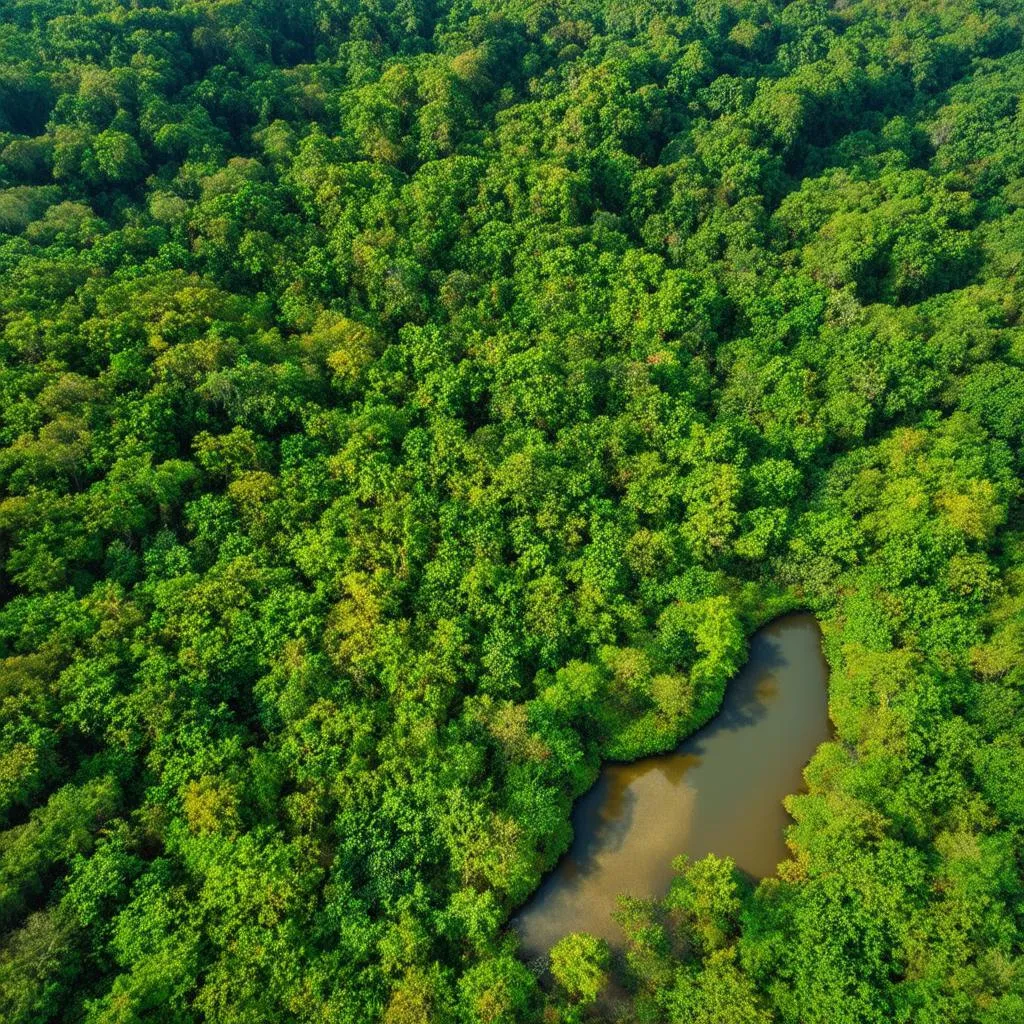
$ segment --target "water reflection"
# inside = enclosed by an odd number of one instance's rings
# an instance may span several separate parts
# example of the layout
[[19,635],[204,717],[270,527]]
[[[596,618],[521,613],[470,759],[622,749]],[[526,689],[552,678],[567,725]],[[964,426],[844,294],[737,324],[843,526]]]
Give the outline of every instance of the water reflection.
[[818,627],[810,614],[789,615],[760,630],[752,639],[749,662],[728,687],[723,707],[714,720],[671,753],[628,764],[607,764],[594,787],[578,801],[573,811],[574,843],[514,921],[525,958],[541,956],[567,932],[583,930],[604,937],[617,947],[623,936],[610,917],[619,892],[647,898],[664,894],[672,877],[670,859],[682,852],[696,858],[710,852],[731,856],[740,868],[757,878],[769,875],[787,854],[782,835],[787,819],[781,800],[802,787],[801,768],[829,733],[826,705],[827,668],[822,657]]

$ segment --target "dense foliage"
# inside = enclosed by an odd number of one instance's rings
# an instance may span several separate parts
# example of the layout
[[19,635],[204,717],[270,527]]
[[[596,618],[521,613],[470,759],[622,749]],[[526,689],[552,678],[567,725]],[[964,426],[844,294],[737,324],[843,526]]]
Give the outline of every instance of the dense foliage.
[[[7,1022],[553,1024],[603,1014],[648,1024],[1017,1024],[1024,1019],[1024,532],[1020,511],[1024,398],[1024,52],[1017,0],[0,0],[0,1017]],[[685,865],[664,904],[623,903],[628,1003],[594,1003],[611,965],[601,942],[573,935],[555,947],[547,991],[520,960],[505,922],[569,842],[568,812],[602,759],[663,751],[713,713],[756,625],[793,606],[814,609],[825,629],[836,734],[807,768],[808,793],[791,798],[793,860],[753,891],[720,859]]]

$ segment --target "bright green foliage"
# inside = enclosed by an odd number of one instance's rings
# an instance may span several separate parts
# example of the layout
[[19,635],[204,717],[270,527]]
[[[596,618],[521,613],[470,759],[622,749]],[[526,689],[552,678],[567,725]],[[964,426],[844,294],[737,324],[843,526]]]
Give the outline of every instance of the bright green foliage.
[[678,916],[690,942],[702,952],[710,952],[723,947],[736,932],[741,905],[740,894],[732,861],[710,855],[689,866],[685,857],[676,858],[672,866],[681,875],[675,879],[665,900],[665,906]]
[[551,972],[556,981],[563,987],[571,998],[588,1003],[595,1001],[608,980],[608,969],[610,961],[610,952],[605,941],[582,933],[575,933],[566,936],[553,946],[550,953]]
[[13,1024],[129,1022],[531,1024],[615,1013],[593,997],[607,966],[602,948],[579,936],[559,949],[550,993],[518,958],[504,923],[570,842],[569,811],[604,759],[663,752],[714,714],[753,629],[781,609],[810,607],[824,624],[835,735],[807,767],[807,792],[790,799],[792,856],[779,877],[751,888],[721,859],[686,866],[664,903],[622,902],[629,1021],[806,1024],[1015,1024],[1023,1016],[1024,530],[1020,510],[1024,431],[1024,150],[1020,147],[1024,17],[1016,0],[464,0],[139,0],[4,0],[0,31],[0,1018]]

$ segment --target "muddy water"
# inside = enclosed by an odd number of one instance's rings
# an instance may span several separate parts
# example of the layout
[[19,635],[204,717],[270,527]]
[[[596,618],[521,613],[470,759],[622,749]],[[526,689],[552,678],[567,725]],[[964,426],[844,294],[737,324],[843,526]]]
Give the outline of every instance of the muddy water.
[[680,852],[696,859],[710,852],[731,857],[741,869],[758,878],[770,875],[787,855],[782,833],[789,820],[780,801],[802,787],[802,768],[830,731],[826,702],[827,667],[821,652],[820,632],[812,615],[794,614],[779,618],[752,637],[748,663],[728,686],[720,714],[671,753],[630,763],[605,765],[597,783],[576,803],[572,818],[575,837],[571,848],[512,923],[521,938],[521,954],[528,959],[544,955],[557,940],[572,931],[584,931],[606,938],[615,948],[622,944],[622,932],[610,918],[618,893],[657,898],[666,893],[673,874],[669,861]]

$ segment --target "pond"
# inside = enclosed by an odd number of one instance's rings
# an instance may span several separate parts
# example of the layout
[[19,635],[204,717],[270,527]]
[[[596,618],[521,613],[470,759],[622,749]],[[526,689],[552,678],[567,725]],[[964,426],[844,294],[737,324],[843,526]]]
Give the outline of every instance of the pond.
[[545,955],[552,945],[569,932],[584,931],[607,939],[614,949],[622,947],[623,935],[611,918],[618,893],[660,898],[667,892],[673,873],[669,862],[680,852],[696,859],[708,853],[731,857],[742,870],[758,879],[772,874],[788,853],[782,836],[789,819],[781,803],[785,796],[803,789],[802,770],[819,744],[831,736],[827,708],[827,665],[822,654],[820,630],[811,614],[791,614],[771,622],[752,637],[748,662],[728,686],[720,714],[671,753],[628,763],[607,763],[594,786],[576,802],[572,816],[575,841],[511,924],[521,938],[521,955],[528,960]]

